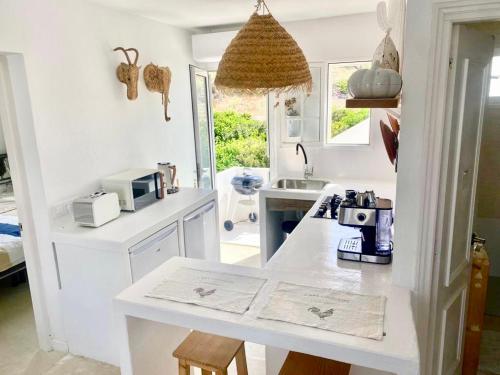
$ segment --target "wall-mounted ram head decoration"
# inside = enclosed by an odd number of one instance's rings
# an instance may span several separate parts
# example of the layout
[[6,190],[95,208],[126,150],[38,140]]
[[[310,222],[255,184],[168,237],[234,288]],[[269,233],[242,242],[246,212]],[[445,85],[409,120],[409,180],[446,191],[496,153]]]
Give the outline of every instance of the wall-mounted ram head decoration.
[[164,111],[165,121],[167,122],[171,120],[167,112],[169,100],[169,93],[171,82],[172,75],[170,69],[167,67],[160,67],[151,63],[144,68],[144,78],[145,84],[148,90],[153,92],[157,92],[162,94],[162,103],[164,107]]
[[[138,91],[137,87],[138,85],[139,71],[140,67],[137,66],[137,62],[139,57],[139,52],[134,48],[130,48],[126,49],[122,47],[118,47],[113,50],[116,51],[122,51],[125,55],[126,59],[128,63],[123,62],[117,67],[116,74],[119,81],[123,83],[127,86],[127,96],[129,100],[133,100],[137,99],[138,95]],[[132,63],[128,53],[130,51],[132,51],[136,54],[134,62]]]

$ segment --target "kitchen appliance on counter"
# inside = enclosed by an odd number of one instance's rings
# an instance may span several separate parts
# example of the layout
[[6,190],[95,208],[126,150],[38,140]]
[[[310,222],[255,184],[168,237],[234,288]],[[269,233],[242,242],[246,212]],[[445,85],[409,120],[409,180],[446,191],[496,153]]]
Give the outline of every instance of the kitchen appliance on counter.
[[175,185],[176,183],[176,166],[169,162],[159,162],[157,165],[158,169],[161,173],[163,177],[163,186],[167,193],[167,194],[171,194],[179,192],[179,187]]
[[151,204],[163,198],[163,190],[161,174],[157,169],[132,169],[108,177],[102,180],[102,186],[104,191],[117,193],[121,210],[126,211],[135,211]]
[[118,195],[114,192],[108,193],[100,191],[102,192],[97,192],[84,197],[77,198],[72,203],[74,221],[80,225],[92,227],[98,227],[116,218],[120,215],[120,208]]
[[326,197],[313,217],[320,218],[337,219],[339,225],[359,228],[360,236],[351,238],[342,238],[339,243],[337,254],[339,259],[380,264],[390,264],[392,260],[392,233],[391,229],[393,222],[392,200],[377,198],[373,191],[359,192],[347,189],[345,199],[337,195]]

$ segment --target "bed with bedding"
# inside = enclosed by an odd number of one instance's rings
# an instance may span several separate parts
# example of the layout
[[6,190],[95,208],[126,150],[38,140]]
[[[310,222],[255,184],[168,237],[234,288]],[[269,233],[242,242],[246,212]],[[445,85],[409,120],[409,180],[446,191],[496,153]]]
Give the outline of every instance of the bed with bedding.
[[11,275],[25,269],[25,262],[22,242],[20,234],[19,221],[17,215],[11,212],[9,212],[0,214],[0,279]]

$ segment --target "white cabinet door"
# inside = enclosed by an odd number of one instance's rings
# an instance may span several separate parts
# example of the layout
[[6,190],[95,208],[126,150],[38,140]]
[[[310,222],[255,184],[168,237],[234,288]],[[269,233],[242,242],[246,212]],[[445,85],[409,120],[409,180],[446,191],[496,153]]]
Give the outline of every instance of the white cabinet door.
[[117,365],[119,365],[119,346],[113,335],[113,298],[131,284],[129,265],[129,257],[126,252],[99,250],[86,247],[66,244],[54,244],[54,250],[57,254],[58,265],[60,272],[61,288],[60,292],[65,336],[70,353]]
[[132,276],[132,281],[135,282],[159,266],[172,257],[180,255],[178,233],[178,227],[176,222],[140,242],[129,249],[131,270]]
[[220,247],[218,229],[216,203],[212,201],[193,212],[185,216],[183,221],[184,229],[184,241],[186,257],[213,260],[218,261],[220,258]]

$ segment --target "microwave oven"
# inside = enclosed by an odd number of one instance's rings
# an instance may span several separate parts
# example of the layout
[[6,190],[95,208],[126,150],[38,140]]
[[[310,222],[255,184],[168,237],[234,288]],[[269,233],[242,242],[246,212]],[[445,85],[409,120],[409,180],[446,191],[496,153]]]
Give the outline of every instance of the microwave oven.
[[121,210],[126,211],[135,211],[151,204],[163,198],[161,175],[159,171],[155,169],[132,169],[108,177],[102,180],[102,187],[104,191],[117,193]]

